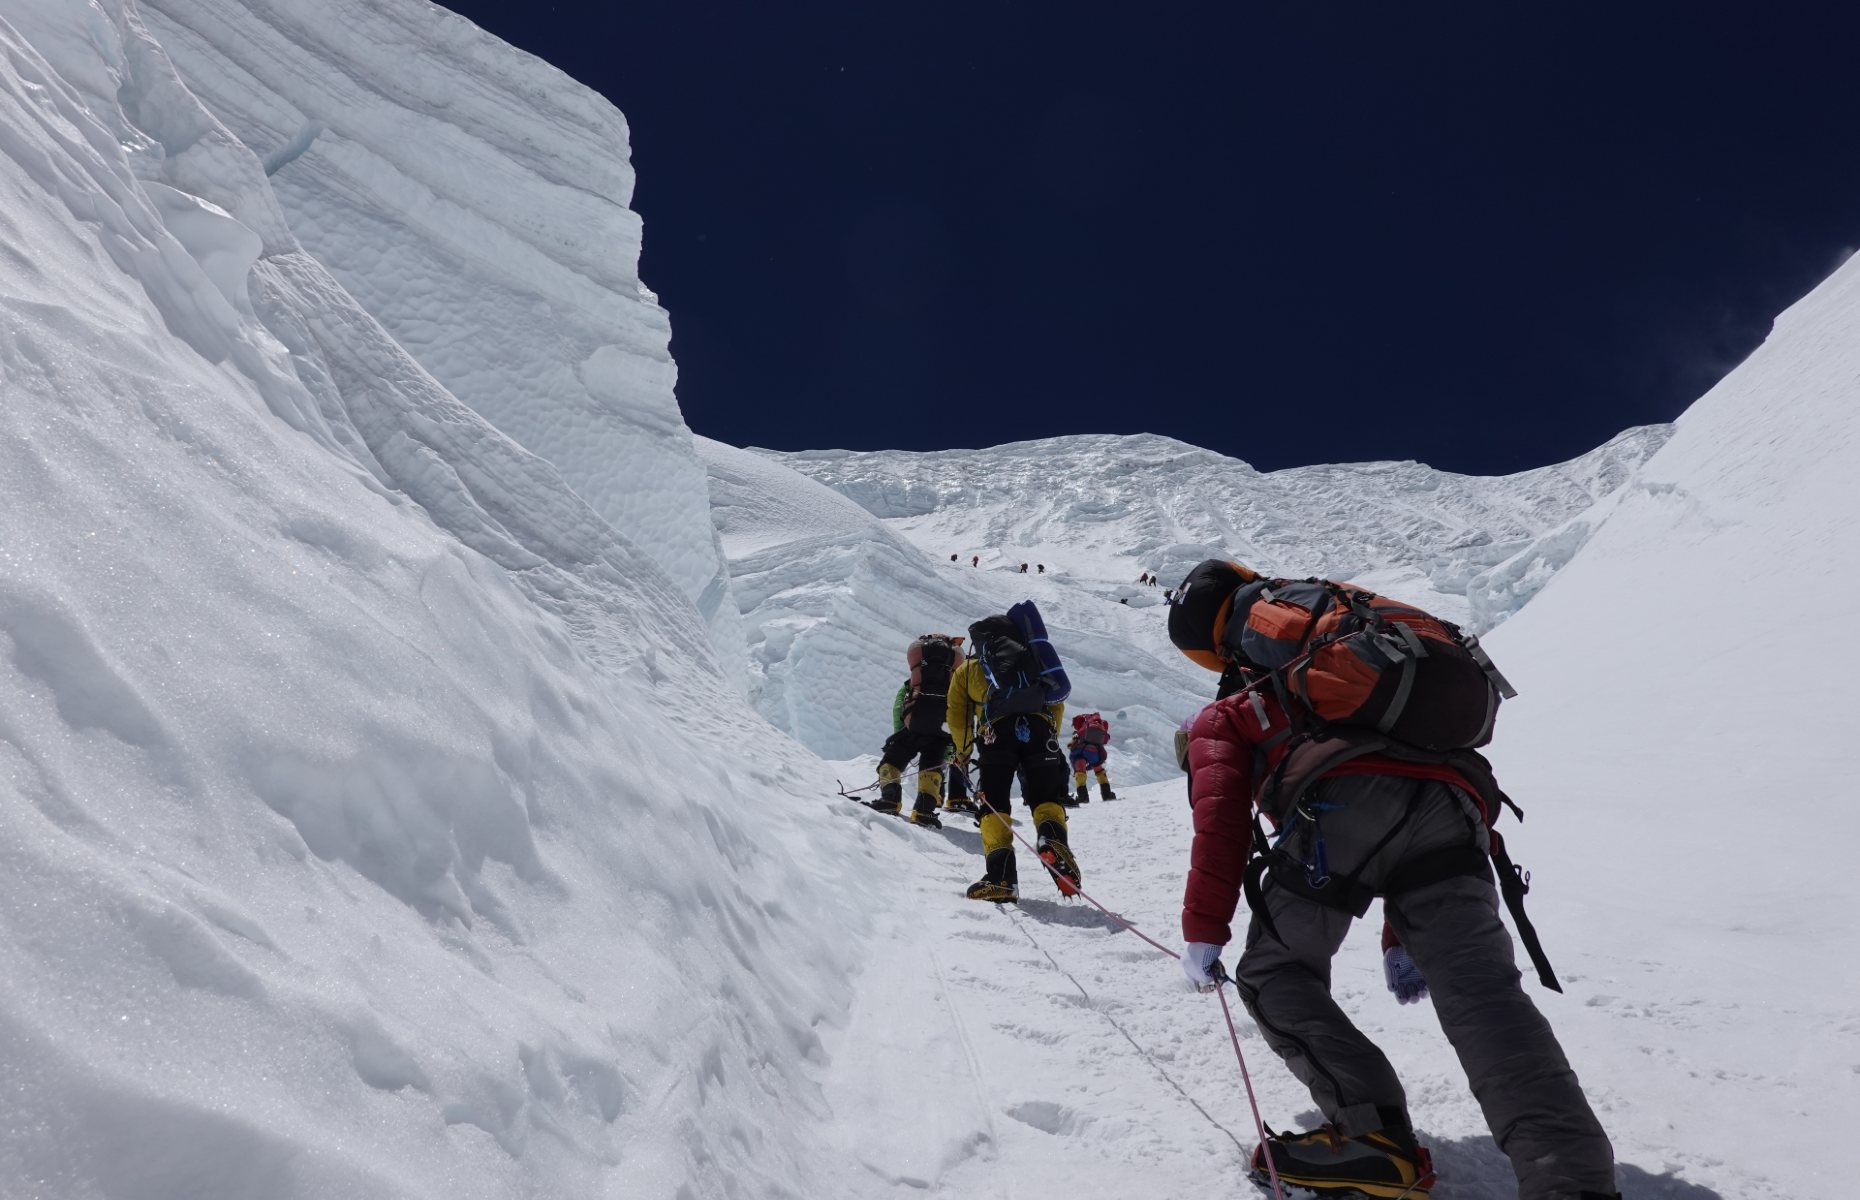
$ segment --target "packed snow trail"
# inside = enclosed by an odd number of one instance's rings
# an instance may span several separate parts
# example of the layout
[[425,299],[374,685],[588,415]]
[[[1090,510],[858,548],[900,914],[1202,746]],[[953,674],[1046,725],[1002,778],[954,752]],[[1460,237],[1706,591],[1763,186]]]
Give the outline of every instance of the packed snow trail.
[[[861,827],[860,868],[883,879],[897,902],[861,981],[851,1023],[838,1043],[826,1091],[848,1131],[847,1152],[877,1184],[920,1195],[1188,1196],[1232,1188],[1245,1196],[1252,1121],[1218,1001],[1188,985],[1175,962],[1081,900],[1063,901],[1036,862],[1023,861],[1020,905],[977,904],[960,893],[980,871],[979,834],[959,818],[934,832],[833,799],[839,821]],[[1578,924],[1582,901],[1561,891],[1555,860],[1524,831],[1513,831],[1521,856],[1542,868],[1531,907],[1569,991],[1563,997],[1526,985],[1557,1029],[1614,1139],[1627,1200],[1796,1200],[1819,1193],[1768,1180],[1763,1167],[1673,1142],[1669,1107],[1686,1104],[1693,1083],[1649,1072],[1644,1055],[1602,1052],[1622,1018],[1623,951],[1633,934]],[[1336,959],[1335,994],[1359,1025],[1386,1050],[1407,1084],[1417,1127],[1436,1158],[1438,1200],[1486,1200],[1516,1194],[1511,1169],[1492,1141],[1428,1003],[1404,1009],[1384,988],[1376,920],[1360,921]],[[1095,899],[1166,944],[1175,934],[1191,835],[1185,789],[1179,781],[1133,788],[1128,799],[1071,810],[1071,839]],[[1644,998],[1636,1026],[1658,1060],[1708,1062],[1742,1026],[1738,1012],[1662,995],[1655,981],[1673,960],[1636,962],[1631,987]],[[1310,1127],[1321,1120],[1303,1091],[1236,1007],[1240,1039],[1268,1125]]]

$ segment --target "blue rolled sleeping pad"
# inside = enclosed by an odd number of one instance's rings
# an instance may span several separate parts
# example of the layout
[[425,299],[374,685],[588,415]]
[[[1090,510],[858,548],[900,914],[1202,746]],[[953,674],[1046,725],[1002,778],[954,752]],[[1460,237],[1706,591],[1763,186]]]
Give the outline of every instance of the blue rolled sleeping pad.
[[1041,663],[1041,681],[1048,703],[1064,702],[1070,695],[1071,685],[1060,658],[1048,639],[1046,627],[1034,601],[1028,599],[1010,607],[1006,614],[1022,635],[1022,639],[1033,651]]

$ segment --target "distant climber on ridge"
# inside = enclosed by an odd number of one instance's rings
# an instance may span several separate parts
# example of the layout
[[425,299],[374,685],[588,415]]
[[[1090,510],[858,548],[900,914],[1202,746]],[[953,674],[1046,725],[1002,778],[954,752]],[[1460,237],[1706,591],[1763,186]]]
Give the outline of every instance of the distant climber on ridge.
[[1066,795],[1066,766],[1056,737],[1069,687],[1031,601],[970,625],[971,657],[957,668],[951,682],[946,716],[958,760],[967,760],[972,745],[978,745],[979,785],[974,796],[982,812],[980,827],[985,858],[985,875],[966,890],[970,899],[1004,902],[1018,901],[1018,873],[1010,820],[1011,788],[1017,769],[1021,774],[1024,799],[1032,810],[1039,854],[1063,894],[1072,894],[1083,877],[1069,845],[1065,807],[1059,802]]
[[971,562],[972,568],[979,566],[979,555],[972,555]]
[[1110,738],[1109,724],[1101,715],[1095,712],[1074,716],[1072,720],[1073,733],[1067,748],[1072,767],[1075,792],[1074,804],[1089,803],[1086,779],[1088,771],[1095,775],[1102,799],[1108,801],[1118,799],[1109,784],[1105,766]]
[[[1415,971],[1407,981],[1390,972],[1391,990],[1426,986],[1494,1137],[1517,1173],[1520,1200],[1617,1200],[1612,1149],[1550,1027],[1520,986],[1511,937],[1498,919],[1494,864],[1518,930],[1545,986],[1560,990],[1521,908],[1522,886],[1491,820],[1508,803],[1478,747],[1488,742],[1499,699],[1514,694],[1472,638],[1417,609],[1331,581],[1265,579],[1240,564],[1209,560],[1192,571],[1169,615],[1170,639],[1191,661],[1238,677],[1239,687],[1196,717],[1186,739],[1195,831],[1183,909],[1183,972],[1204,991],[1226,979],[1219,960],[1244,883],[1254,914],[1232,981],[1264,1037],[1311,1093],[1327,1124],[1312,1133],[1270,1135],[1253,1155],[1253,1175],[1264,1180],[1268,1154],[1280,1180],[1323,1195],[1362,1194],[1421,1200],[1434,1180],[1430,1157],[1413,1132],[1404,1091],[1387,1058],[1352,1024],[1330,994],[1331,961],[1352,923],[1378,895]],[[1252,845],[1254,808],[1281,830],[1271,847]],[[1396,672],[1411,686],[1377,687]]]
[[1026,561],[1020,564],[1019,573],[1027,574],[1029,565]]

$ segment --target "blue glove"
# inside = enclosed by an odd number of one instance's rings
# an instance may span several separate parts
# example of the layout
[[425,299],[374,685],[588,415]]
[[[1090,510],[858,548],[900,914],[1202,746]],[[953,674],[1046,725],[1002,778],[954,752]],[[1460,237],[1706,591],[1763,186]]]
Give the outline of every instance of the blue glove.
[[1180,959],[1184,974],[1197,989],[1204,992],[1215,990],[1218,986],[1217,980],[1225,975],[1224,969],[1220,967],[1219,957],[1223,947],[1209,943],[1187,942]]
[[1395,944],[1385,952],[1384,961],[1385,980],[1388,988],[1402,1005],[1417,1003],[1428,996],[1427,984],[1419,969],[1403,946]]

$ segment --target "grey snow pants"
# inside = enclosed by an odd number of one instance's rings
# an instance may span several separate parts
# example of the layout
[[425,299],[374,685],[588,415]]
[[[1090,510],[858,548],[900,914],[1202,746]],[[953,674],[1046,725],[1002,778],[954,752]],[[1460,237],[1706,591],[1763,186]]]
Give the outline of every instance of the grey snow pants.
[[[1425,978],[1441,1025],[1456,1052],[1494,1137],[1518,1174],[1520,1200],[1574,1200],[1583,1192],[1614,1193],[1613,1151],[1546,1019],[1523,991],[1510,936],[1498,917],[1498,892],[1488,875],[1458,876],[1389,896],[1385,914]],[[1388,1123],[1377,1109],[1406,1111],[1405,1093],[1385,1055],[1356,1028],[1330,995],[1331,962],[1354,916],[1269,882],[1263,894],[1279,939],[1265,935],[1255,916],[1236,973],[1240,994],[1269,1044],[1308,1088],[1326,1119],[1346,1134],[1363,1134]],[[1315,800],[1331,877],[1338,880],[1363,867],[1358,881],[1380,895],[1391,873],[1422,854],[1472,843],[1488,850],[1490,836],[1469,799],[1448,784],[1389,776],[1327,778],[1307,793],[1307,808]],[[1309,862],[1311,823],[1297,819],[1284,847]],[[1380,851],[1374,849],[1413,806],[1406,823]]]

